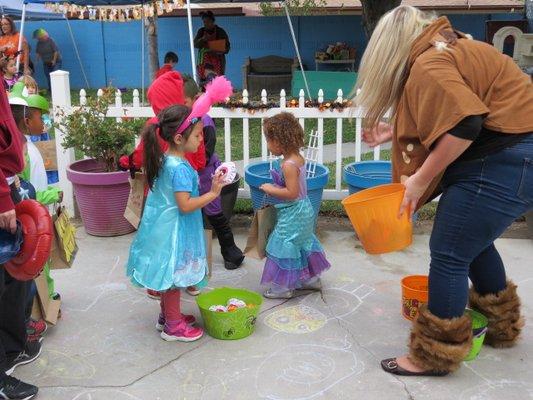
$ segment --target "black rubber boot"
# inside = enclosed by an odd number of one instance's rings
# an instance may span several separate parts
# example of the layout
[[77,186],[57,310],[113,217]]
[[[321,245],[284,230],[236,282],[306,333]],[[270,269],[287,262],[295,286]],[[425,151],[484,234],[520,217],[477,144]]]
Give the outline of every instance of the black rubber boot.
[[221,253],[225,262],[225,268],[229,270],[238,268],[242,263],[244,259],[244,256],[241,250],[236,246],[231,228],[227,219],[222,213],[212,216],[208,216],[208,219],[215,231],[221,248]]

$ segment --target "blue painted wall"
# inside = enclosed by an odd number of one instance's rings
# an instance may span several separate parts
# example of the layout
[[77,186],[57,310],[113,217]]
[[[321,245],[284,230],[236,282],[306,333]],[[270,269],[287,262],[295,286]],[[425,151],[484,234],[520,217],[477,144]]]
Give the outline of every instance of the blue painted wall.
[[[104,23],[84,20],[69,22],[91,87],[102,87],[108,82],[118,87],[141,87],[141,25],[138,21],[126,23]],[[290,57],[295,55],[286,18],[277,17],[219,17],[216,22],[229,33],[231,44],[231,51],[228,56],[227,74],[237,88],[242,87],[242,77],[241,68],[246,57],[258,57],[271,54]],[[362,29],[360,16],[315,16],[311,17],[294,17],[293,21],[304,63],[310,69],[314,69],[314,52],[332,42],[343,41],[357,48],[357,55],[359,60],[366,44],[366,39]],[[31,40],[31,31],[43,26],[59,46],[63,57],[63,69],[71,72],[71,84],[73,88],[80,88],[85,86],[83,77],[70,36],[66,21],[27,22],[26,36],[30,41],[30,45],[35,49],[35,41]],[[159,51],[161,59],[167,51],[176,51],[181,59],[177,69],[190,74],[191,68],[187,24],[187,20],[183,18],[163,18],[158,21]],[[450,15],[449,18],[457,29],[471,33],[475,38],[483,40],[485,36],[485,20],[490,19],[498,20],[507,19],[521,19],[521,14],[497,14],[489,15]],[[145,83],[149,84],[148,48],[146,45],[145,68]],[[42,66],[38,65],[36,76],[41,85],[45,83],[42,71]],[[199,18],[194,18],[194,33],[200,28],[201,22]]]

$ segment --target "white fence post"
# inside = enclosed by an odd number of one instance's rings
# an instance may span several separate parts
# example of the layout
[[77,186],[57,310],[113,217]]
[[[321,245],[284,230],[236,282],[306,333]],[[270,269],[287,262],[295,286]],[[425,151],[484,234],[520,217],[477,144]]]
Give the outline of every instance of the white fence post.
[[[120,109],[121,107],[122,109],[122,94],[120,90],[118,88],[115,93],[115,107]],[[116,118],[117,122],[121,122],[121,118]]]
[[[299,109],[304,109],[305,107],[305,93],[303,89],[302,88],[299,92],[299,98],[298,105]],[[305,131],[305,119],[300,117],[299,122],[303,130]]]
[[227,162],[231,161],[231,119],[229,118],[224,118],[224,130],[225,152],[225,161]]
[[[67,169],[69,165],[75,161],[75,154],[74,149],[65,149],[61,146],[66,134],[56,127],[55,132],[58,171],[59,181],[59,187],[63,193],[63,204],[71,215],[74,215],[75,208],[74,205],[74,197],[72,185],[67,178]],[[51,82],[51,90],[54,119],[55,123],[61,123],[63,113],[67,115],[71,113],[71,101],[69,75],[68,71],[58,70],[50,74]]]
[[361,161],[361,151],[362,129],[362,118],[358,116],[356,119],[355,130],[355,159],[357,162]]
[[[323,157],[324,143],[323,145],[324,139],[323,141],[324,133],[324,119],[322,118],[318,118],[317,121],[318,144],[319,151],[318,156],[318,162],[323,165]],[[324,101],[324,93],[322,89],[320,89],[318,93],[318,100],[320,106]],[[319,108],[319,112],[320,114],[320,110]]]
[[[249,164],[250,157],[249,124],[249,119],[245,113],[242,121],[243,127],[242,136],[243,134],[243,165],[246,166]],[[248,92],[245,88],[243,91],[243,105],[247,105],[249,101]],[[245,182],[245,188],[248,186]]]
[[85,89],[81,89],[79,94],[80,98],[80,106],[82,106],[86,105],[87,101],[86,93]]
[[[342,156],[343,134],[343,118],[337,118],[336,123],[336,168],[335,189],[339,192],[341,189],[342,169],[343,165],[342,164],[343,160]],[[337,93],[337,103],[342,104],[343,98],[343,92],[340,88]]]
[[[265,119],[261,118],[261,157],[263,161],[267,161],[267,153],[268,151],[267,146],[266,139],[264,135],[263,124],[264,120]],[[262,104],[266,105],[268,102],[267,96],[267,92],[264,88],[261,93],[261,98]]]
[[133,107],[137,107],[136,108],[140,107],[139,89],[134,89],[133,94]]
[[[136,108],[140,108],[140,104],[139,91],[138,89],[134,89],[133,92],[133,107]],[[135,146],[138,146],[141,140],[141,133],[138,134],[135,140]]]

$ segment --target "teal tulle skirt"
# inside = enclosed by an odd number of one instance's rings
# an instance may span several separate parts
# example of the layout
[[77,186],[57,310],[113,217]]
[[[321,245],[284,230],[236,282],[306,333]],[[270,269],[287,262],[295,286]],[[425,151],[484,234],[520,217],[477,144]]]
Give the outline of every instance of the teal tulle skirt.
[[324,250],[314,233],[314,211],[308,197],[301,200],[275,205],[277,212],[277,223],[269,239],[266,250],[267,256],[261,282],[263,284],[273,284],[283,288],[291,289],[298,288],[301,283],[319,275],[331,266],[325,256]]

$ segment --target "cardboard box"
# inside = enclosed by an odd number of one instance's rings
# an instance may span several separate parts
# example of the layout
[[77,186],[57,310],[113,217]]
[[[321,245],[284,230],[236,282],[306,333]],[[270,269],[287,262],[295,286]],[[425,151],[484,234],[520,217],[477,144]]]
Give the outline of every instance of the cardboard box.
[[221,40],[216,40],[208,41],[208,48],[211,50],[219,52],[226,52],[227,47],[226,46],[226,40],[224,39],[219,39]]
[[49,140],[47,141],[39,141],[34,143],[37,148],[41,154],[44,162],[44,166],[46,171],[54,171],[58,170],[57,163],[56,140]]

